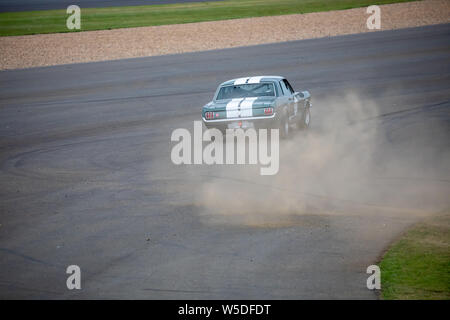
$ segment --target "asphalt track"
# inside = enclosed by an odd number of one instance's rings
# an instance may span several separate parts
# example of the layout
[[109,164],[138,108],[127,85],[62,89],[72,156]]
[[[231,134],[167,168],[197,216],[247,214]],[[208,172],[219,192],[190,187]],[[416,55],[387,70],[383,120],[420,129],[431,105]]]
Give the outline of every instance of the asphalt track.
[[[441,209],[448,208],[450,119],[450,24],[428,27],[175,55],[0,72],[0,298],[23,298],[76,299],[80,298],[207,299],[323,299],[376,299],[379,294],[366,288],[366,267],[375,263],[386,246],[421,215],[407,207]],[[210,99],[218,83],[236,77],[256,74],[284,74],[296,89],[311,89],[314,99],[312,132],[327,132],[320,122],[332,105],[319,103],[327,98],[338,103],[347,91],[355,91],[367,101],[376,101],[382,113],[372,119],[363,116],[359,121],[371,125],[376,122],[389,139],[378,146],[379,164],[388,166],[383,157],[388,153],[395,158],[398,150],[409,149],[414,152],[404,160],[405,166],[417,157],[429,161],[429,165],[407,174],[400,168],[373,182],[373,188],[387,192],[378,200],[343,199],[320,188],[302,194],[279,186],[284,196],[309,201],[307,210],[278,217],[275,209],[271,220],[240,223],[214,212],[214,207],[202,207],[194,196],[207,182],[227,180],[232,186],[221,189],[223,198],[232,203],[240,196],[227,198],[236,189],[242,194],[258,187],[261,177],[240,177],[224,166],[174,166],[170,160],[170,134],[176,128],[192,128],[192,121],[199,119],[200,107]],[[78,264],[82,271],[82,291],[69,291],[66,287],[66,266]],[[393,200],[388,196],[420,184],[422,197],[417,205],[410,198]],[[268,176],[262,197],[266,196],[273,186]],[[354,149],[348,152],[349,157],[361,147],[355,135]],[[444,193],[444,198],[433,198],[431,194]],[[286,173],[281,159],[280,175]],[[434,152],[441,152],[439,159],[431,156]],[[303,133],[297,133],[296,139],[303,139]],[[307,147],[300,153],[309,154]]]
[[71,5],[75,4],[82,8],[96,8],[122,6],[138,6],[143,5],[164,4],[181,3],[192,2],[221,1],[219,0],[79,0],[75,1],[65,0],[0,0],[0,12],[32,11],[39,10],[45,10],[64,9]]

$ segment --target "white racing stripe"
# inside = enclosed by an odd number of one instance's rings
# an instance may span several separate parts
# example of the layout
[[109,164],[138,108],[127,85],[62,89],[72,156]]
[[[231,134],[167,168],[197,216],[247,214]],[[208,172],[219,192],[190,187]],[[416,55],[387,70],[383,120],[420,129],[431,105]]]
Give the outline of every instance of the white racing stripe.
[[260,83],[260,82],[263,77],[261,76],[257,76],[259,77],[251,77],[248,81],[247,83],[250,84]]
[[235,80],[234,85],[236,85],[245,84],[246,82],[249,78],[248,77],[246,78],[240,78]]
[[253,115],[253,104],[257,97],[249,97],[251,98],[247,98],[241,103],[240,108],[241,109],[240,113],[241,117],[252,117]]
[[[231,118],[248,117],[252,117],[253,115],[253,104],[256,99],[257,101],[257,97],[251,97],[249,98],[244,98],[246,99],[240,98],[233,99],[227,104],[226,109],[226,116],[229,120]],[[240,110],[238,110],[238,109],[240,105]]]
[[226,108],[226,117],[229,118],[236,118],[238,117],[240,112],[238,110],[239,105],[243,98],[236,98],[227,103]]

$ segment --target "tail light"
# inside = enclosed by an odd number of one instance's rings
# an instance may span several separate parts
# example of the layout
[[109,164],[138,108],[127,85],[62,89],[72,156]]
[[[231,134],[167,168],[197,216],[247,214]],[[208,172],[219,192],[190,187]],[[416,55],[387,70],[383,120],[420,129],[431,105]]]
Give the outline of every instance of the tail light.
[[273,113],[273,108],[264,108],[264,114],[267,115],[272,115]]
[[205,117],[208,121],[209,120],[214,118],[214,113],[212,112],[205,112]]

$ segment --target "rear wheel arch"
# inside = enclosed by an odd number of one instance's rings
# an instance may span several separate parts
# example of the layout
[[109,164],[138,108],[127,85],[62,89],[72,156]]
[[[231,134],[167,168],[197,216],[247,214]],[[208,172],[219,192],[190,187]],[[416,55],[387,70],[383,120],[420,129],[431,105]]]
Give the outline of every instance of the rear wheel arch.
[[279,127],[280,134],[279,134],[282,139],[288,139],[290,135],[289,118],[289,114],[287,106],[283,106],[279,119],[279,124],[278,129]]

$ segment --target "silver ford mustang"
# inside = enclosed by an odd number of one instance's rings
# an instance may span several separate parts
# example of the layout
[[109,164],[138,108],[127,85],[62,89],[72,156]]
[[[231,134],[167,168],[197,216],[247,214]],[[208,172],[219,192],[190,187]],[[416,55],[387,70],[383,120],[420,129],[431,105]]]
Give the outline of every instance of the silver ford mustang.
[[284,77],[278,76],[254,76],[229,80],[219,85],[212,101],[205,105],[202,110],[202,119],[207,128],[216,128],[220,130],[224,133],[226,129],[247,128],[276,128],[280,130],[280,136],[283,138],[288,138],[290,134],[290,127],[294,124],[299,128],[309,128],[311,117],[310,113],[311,103],[311,94],[307,91],[295,92],[290,84]]

